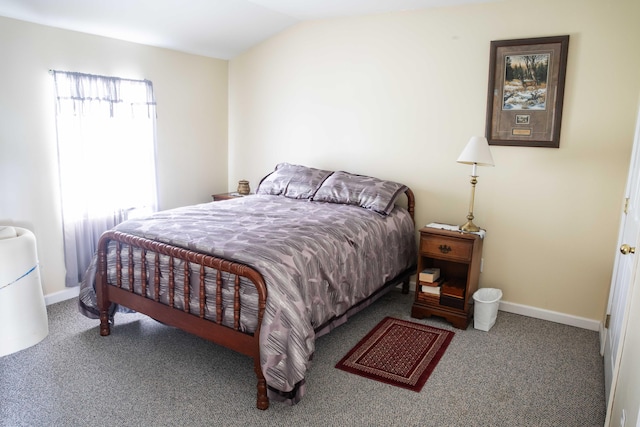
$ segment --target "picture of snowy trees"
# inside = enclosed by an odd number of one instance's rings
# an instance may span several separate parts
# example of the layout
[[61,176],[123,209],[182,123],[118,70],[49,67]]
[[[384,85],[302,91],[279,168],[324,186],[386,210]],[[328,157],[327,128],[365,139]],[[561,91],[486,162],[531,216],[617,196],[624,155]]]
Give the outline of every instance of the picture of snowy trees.
[[505,61],[503,99],[503,110],[546,110],[546,105],[548,73],[550,54],[545,54],[514,55],[506,56]]

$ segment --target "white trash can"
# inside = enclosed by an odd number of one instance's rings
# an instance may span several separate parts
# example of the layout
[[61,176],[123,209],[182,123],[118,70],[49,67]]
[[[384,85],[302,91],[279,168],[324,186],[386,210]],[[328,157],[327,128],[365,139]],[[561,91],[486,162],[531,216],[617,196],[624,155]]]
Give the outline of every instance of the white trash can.
[[500,289],[488,288],[480,288],[473,294],[474,306],[474,328],[485,331],[489,331],[496,321],[498,311],[499,303],[502,297],[502,292]]
[[43,340],[48,334],[48,320],[45,302],[41,285],[36,246],[36,238],[32,232],[23,228],[0,225],[0,357],[11,354],[34,345]]

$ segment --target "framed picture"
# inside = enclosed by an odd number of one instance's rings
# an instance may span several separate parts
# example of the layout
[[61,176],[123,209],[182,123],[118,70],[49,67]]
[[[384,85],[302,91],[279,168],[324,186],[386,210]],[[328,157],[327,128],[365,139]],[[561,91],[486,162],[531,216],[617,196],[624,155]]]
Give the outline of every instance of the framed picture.
[[496,145],[559,148],[559,143],[568,50],[569,35],[562,36],[496,41],[491,42],[486,125],[486,136],[490,145]]

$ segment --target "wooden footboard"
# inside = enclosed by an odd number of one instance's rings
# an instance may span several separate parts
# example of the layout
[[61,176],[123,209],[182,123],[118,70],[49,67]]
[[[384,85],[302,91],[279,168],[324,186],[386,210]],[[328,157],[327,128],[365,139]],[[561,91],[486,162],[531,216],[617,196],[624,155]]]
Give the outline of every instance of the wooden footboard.
[[[254,368],[257,378],[257,408],[264,410],[269,406],[265,379],[260,364],[259,334],[267,299],[267,289],[261,274],[246,265],[119,232],[109,231],[102,235],[99,243],[96,288],[97,299],[100,312],[100,335],[110,335],[109,315],[108,311],[111,303],[119,304],[149,316],[159,321],[249,356],[254,359]],[[240,330],[240,277],[248,279],[255,286],[258,297],[258,315],[256,329],[252,335]],[[222,271],[235,275],[233,304],[234,318],[233,327],[223,325],[222,290]],[[215,320],[204,318],[207,299],[205,291],[205,266],[216,270]],[[168,283],[169,303],[160,302],[160,257],[164,255],[170,258]],[[108,283],[107,256],[110,241],[116,242],[116,283]],[[173,268],[174,260],[184,260],[184,283],[176,283],[176,273]],[[185,300],[183,311],[174,307],[174,295],[177,288],[183,290]],[[199,289],[198,298],[199,310],[193,313],[190,307],[190,289]],[[199,267],[198,283],[192,283],[191,267],[195,264]],[[142,288],[140,294],[134,291],[136,276]],[[139,249],[139,253],[134,255],[134,248]],[[148,286],[155,287],[148,292]],[[148,269],[147,264],[154,266]]]

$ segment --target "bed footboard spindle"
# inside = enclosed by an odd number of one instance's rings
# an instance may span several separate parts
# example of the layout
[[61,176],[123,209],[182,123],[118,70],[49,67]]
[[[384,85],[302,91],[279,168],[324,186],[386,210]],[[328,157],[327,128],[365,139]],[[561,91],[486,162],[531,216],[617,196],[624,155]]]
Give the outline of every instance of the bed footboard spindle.
[[189,313],[190,309],[190,271],[190,264],[187,260],[184,263],[184,283],[183,287],[184,301],[184,305],[183,310],[187,313]]
[[169,306],[173,308],[174,304],[174,299],[175,279],[174,264],[174,260],[173,256],[171,256],[169,262],[169,281],[168,285],[169,289]]
[[116,284],[118,288],[122,288],[122,267],[121,250],[121,246],[120,242],[116,241]]
[[141,252],[141,294],[146,297],[147,295],[147,276],[146,255],[146,250],[142,249]]
[[218,270],[216,280],[216,322],[221,325],[222,322],[222,281],[221,272],[222,271]]
[[205,284],[205,267],[202,263],[200,267],[199,284],[199,308],[200,318],[204,318],[205,314],[206,299]]
[[130,245],[128,245],[128,272],[129,286],[129,290],[132,294],[134,291],[134,264],[133,247]]
[[154,299],[157,303],[159,301],[160,285],[160,264],[159,255],[156,251],[155,255],[154,270],[155,270],[154,277]]
[[239,331],[240,327],[240,276],[236,274],[234,285],[234,329]]

